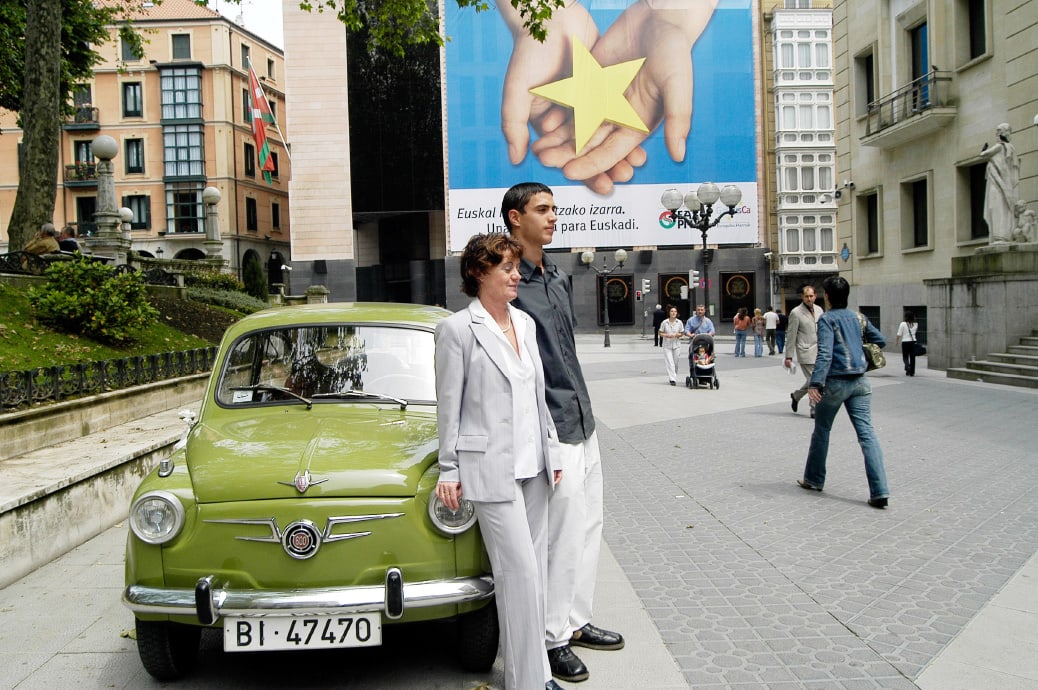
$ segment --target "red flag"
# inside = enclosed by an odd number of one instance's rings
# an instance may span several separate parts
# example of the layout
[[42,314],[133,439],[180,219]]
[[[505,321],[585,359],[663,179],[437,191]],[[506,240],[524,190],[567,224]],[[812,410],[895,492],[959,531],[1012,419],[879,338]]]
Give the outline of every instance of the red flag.
[[249,80],[250,84],[249,93],[252,131],[258,153],[259,165],[267,182],[272,183],[271,174],[275,169],[266,135],[266,123],[274,123],[273,115],[256,74],[250,63],[249,70]]

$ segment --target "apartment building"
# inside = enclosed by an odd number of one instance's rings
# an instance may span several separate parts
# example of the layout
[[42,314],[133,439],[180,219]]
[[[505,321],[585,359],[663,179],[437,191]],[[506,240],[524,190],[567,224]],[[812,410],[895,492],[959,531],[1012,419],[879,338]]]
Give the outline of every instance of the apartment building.
[[[239,273],[246,260],[260,262],[273,282],[282,282],[281,267],[290,257],[290,227],[288,189],[291,168],[284,137],[284,55],[280,49],[216,13],[189,0],[164,0],[161,4],[143,3],[134,22],[145,39],[144,54],[139,55],[112,30],[113,40],[101,47],[103,62],[96,67],[93,79],[75,86],[72,96],[76,112],[62,126],[58,171],[58,191],[53,218],[54,225],[72,224],[85,238],[96,232],[97,170],[91,142],[104,133],[119,142],[119,154],[113,159],[117,204],[132,210],[131,249],[145,256],[191,260],[206,257],[202,190],[211,185],[222,193],[217,206],[223,258],[229,269]],[[7,243],[7,220],[17,190],[20,137],[14,113],[1,112],[0,160],[9,162],[0,169],[0,242]],[[249,100],[249,63],[255,69],[278,126],[267,125],[267,139],[274,168],[267,182],[252,132]]]
[[[932,307],[925,282],[952,277],[952,263],[989,244],[989,230],[984,220],[985,174],[984,144],[996,142],[996,127],[1005,121],[1013,130],[1012,142],[1020,161],[1019,199],[1030,209],[1038,211],[1038,73],[1038,0],[844,0],[834,3],[835,101],[839,190],[837,245],[847,248],[848,259],[838,264],[854,287],[852,298],[885,333],[894,333],[905,309],[915,312],[925,341]],[[1029,319],[1033,328],[1036,324],[1033,306],[1015,314],[990,313],[991,322],[965,319],[974,331],[982,331],[998,321]],[[943,328],[954,326],[954,315],[945,314]]]

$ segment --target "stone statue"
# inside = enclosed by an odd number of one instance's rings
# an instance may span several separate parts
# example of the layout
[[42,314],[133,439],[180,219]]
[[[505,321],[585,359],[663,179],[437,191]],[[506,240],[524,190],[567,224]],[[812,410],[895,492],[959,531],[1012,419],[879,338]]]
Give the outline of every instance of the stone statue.
[[1033,210],[1027,209],[1023,202],[1018,202],[1016,207],[1017,211],[1018,223],[1011,241],[1025,243],[1033,243],[1038,242],[1038,214]]
[[998,140],[992,147],[985,143],[981,153],[982,158],[987,159],[984,210],[983,217],[989,226],[989,243],[1010,242],[1017,226],[1016,218],[1020,169],[1019,159],[1010,141],[1011,129],[1008,123],[1000,123],[996,130]]

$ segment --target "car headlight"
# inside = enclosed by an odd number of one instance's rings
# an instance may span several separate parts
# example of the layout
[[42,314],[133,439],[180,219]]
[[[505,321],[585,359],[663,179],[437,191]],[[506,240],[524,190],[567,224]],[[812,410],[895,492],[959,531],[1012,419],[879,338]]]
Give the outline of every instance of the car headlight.
[[153,491],[143,495],[135,501],[131,507],[129,515],[130,528],[139,539],[150,544],[163,544],[175,538],[181,530],[185,521],[185,511],[180,501],[171,493],[164,491]]
[[474,506],[470,501],[464,499],[460,500],[458,511],[451,511],[435,494],[431,494],[429,502],[429,516],[435,528],[447,535],[456,535],[464,532],[471,528],[476,521]]

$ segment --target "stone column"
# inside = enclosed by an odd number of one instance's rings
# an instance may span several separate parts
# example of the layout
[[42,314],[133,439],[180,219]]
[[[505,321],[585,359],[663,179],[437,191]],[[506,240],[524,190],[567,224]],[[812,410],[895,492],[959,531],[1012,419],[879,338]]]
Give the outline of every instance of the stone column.
[[205,236],[204,244],[206,251],[207,261],[221,264],[225,261],[222,256],[222,248],[223,244],[220,234],[217,206],[221,198],[221,192],[215,187],[209,186],[202,191],[202,199],[206,206],[205,215]]
[[98,182],[97,195],[98,208],[94,216],[98,229],[97,236],[85,238],[84,242],[94,256],[108,259],[111,264],[119,265],[127,263],[127,254],[131,241],[122,234],[122,218],[116,202],[114,179],[114,165],[111,161],[118,155],[118,143],[109,135],[100,135],[92,141],[92,153],[99,159],[96,168]]

